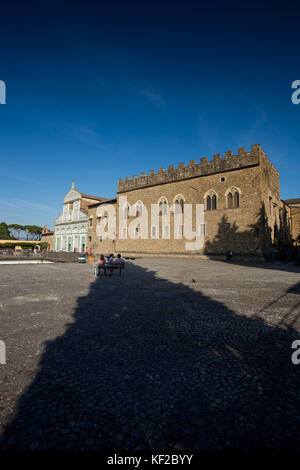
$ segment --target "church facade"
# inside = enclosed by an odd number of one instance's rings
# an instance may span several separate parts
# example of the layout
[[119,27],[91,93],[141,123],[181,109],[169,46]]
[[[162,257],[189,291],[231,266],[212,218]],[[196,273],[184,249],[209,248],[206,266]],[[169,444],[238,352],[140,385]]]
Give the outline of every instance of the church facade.
[[81,251],[87,248],[88,220],[88,206],[97,201],[104,201],[105,199],[100,197],[83,194],[75,188],[75,184],[73,181],[71,188],[64,198],[62,214],[55,220],[55,250],[72,251]]

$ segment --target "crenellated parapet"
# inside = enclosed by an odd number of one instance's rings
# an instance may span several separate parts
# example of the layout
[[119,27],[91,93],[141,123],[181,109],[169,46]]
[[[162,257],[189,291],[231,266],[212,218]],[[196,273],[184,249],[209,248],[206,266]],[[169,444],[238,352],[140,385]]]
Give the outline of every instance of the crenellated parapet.
[[152,170],[147,174],[142,172],[139,178],[136,174],[132,178],[126,177],[124,182],[121,178],[118,181],[118,193],[120,193],[151,186],[157,185],[203,176],[220,173],[252,166],[259,164],[262,157],[266,157],[259,144],[251,145],[251,151],[247,152],[245,147],[239,148],[238,154],[233,155],[232,151],[226,151],[223,159],[220,154],[213,155],[213,159],[209,161],[207,157],[201,157],[199,163],[192,159],[187,166],[183,163],[179,163],[176,170],[172,164],[168,166],[168,170],[161,168],[156,172]]

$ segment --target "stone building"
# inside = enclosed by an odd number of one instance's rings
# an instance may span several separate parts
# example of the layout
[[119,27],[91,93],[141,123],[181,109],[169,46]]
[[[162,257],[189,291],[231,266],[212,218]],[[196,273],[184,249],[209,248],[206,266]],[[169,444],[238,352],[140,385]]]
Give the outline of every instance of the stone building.
[[[253,145],[250,152],[241,147],[236,156],[229,150],[222,159],[220,154],[214,155],[212,162],[205,157],[201,158],[199,163],[193,160],[186,166],[181,162],[176,169],[171,165],[166,172],[162,167],[156,174],[153,170],[147,175],[143,173],[118,182],[117,205],[117,231],[116,250],[129,255],[200,255],[219,256],[230,250],[236,255],[258,257],[271,250],[275,237],[288,239],[290,230],[290,209],[280,197],[279,173],[270,162],[260,145]],[[170,222],[164,223],[164,207],[174,204],[179,210],[185,211],[186,204],[191,204],[194,212],[196,204],[204,204],[204,221],[197,228],[193,211],[193,229],[197,234],[199,230],[204,236],[204,244],[200,250],[190,250],[186,248],[186,237],[179,238],[174,231],[174,214],[170,213]],[[130,238],[120,233],[120,218],[129,218],[124,206],[124,196],[130,206],[137,207],[137,212],[141,212],[145,207],[149,215],[153,203],[159,207],[159,216],[154,226],[149,224],[146,238],[141,237],[137,226],[135,239]],[[178,230],[182,232],[182,226]]]
[[[111,238],[106,238],[98,233],[97,227],[99,227],[100,222],[101,218],[104,219],[103,222],[110,216],[111,220],[114,215],[109,213],[107,210],[109,208],[114,208],[116,212],[117,198],[113,199],[109,199],[105,201],[101,201],[88,205],[88,233],[87,246],[91,249],[93,253],[102,254],[108,254],[116,252],[116,228],[114,231]],[[112,222],[115,227],[116,224],[116,219]]]
[[295,198],[297,199],[290,199],[283,201],[289,206],[291,215],[292,222],[291,227],[291,235],[293,242],[298,244],[299,247],[300,243],[300,198]]
[[84,194],[77,190],[74,181],[72,183],[72,187],[66,195],[63,204],[63,210],[60,216],[55,221],[55,250],[72,251],[80,251],[86,248],[88,227],[88,206],[93,203],[103,201],[105,201],[105,198]]
[[41,242],[45,242],[49,244],[48,245],[47,250],[53,250],[55,245],[55,242],[54,231],[50,231],[47,226],[44,226],[41,233]]
[[[236,156],[229,150],[222,159],[220,154],[215,154],[210,162],[207,157],[201,158],[199,163],[193,160],[187,165],[180,163],[177,168],[170,164],[167,171],[161,167],[156,174],[155,171],[118,181],[117,199],[93,202],[88,208],[88,246],[96,253],[121,253],[126,256],[197,256],[224,257],[225,252],[232,251],[235,256],[261,258],[271,252],[273,242],[277,240],[286,243],[290,243],[292,230],[300,232],[296,220],[292,226],[293,210],[291,204],[280,199],[279,174],[259,145],[253,145],[250,151],[240,147]],[[187,238],[184,225],[188,210],[192,210],[192,229],[196,237],[200,237],[203,242],[201,246],[188,244],[191,240]],[[105,238],[100,228],[104,218],[111,227],[111,238]],[[201,218],[197,220],[196,213],[197,204],[205,209]],[[142,221],[146,213],[148,222],[146,229]],[[155,207],[155,217],[149,217]]]

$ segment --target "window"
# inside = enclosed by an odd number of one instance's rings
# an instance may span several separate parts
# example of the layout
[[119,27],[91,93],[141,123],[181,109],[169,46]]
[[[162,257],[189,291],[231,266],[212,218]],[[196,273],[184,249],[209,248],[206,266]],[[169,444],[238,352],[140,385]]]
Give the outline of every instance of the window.
[[136,227],[135,230],[135,237],[138,238],[139,238],[139,227]]
[[236,191],[234,195],[234,206],[235,208],[239,208],[239,193]]
[[206,201],[206,208],[207,210],[211,210],[211,198],[208,194]]
[[142,216],[142,212],[143,206],[141,202],[139,200],[136,204],[136,216]]
[[91,217],[89,220],[89,226],[92,227],[93,225],[93,220]]
[[217,208],[217,198],[215,194],[212,196],[212,210],[216,210]]
[[163,228],[163,238],[169,238],[169,225],[164,225]]
[[184,211],[184,201],[181,197],[177,197],[175,201],[175,214],[182,214]]
[[221,177],[220,181],[223,182],[225,181],[225,177]]
[[238,190],[234,188],[233,188],[228,191],[230,191],[227,195],[227,208],[230,209],[235,208],[239,208],[240,206],[240,194]]
[[204,196],[206,209],[208,211],[217,209],[217,196],[215,192],[211,189],[211,190],[207,192]]
[[152,238],[156,238],[157,234],[157,228],[156,226],[152,226],[151,231],[151,236]]
[[163,201],[160,201],[159,206],[159,214],[162,215],[167,215],[167,203],[164,199]]
[[269,214],[272,215],[272,197],[269,197]]
[[56,249],[59,250],[60,248],[60,240],[59,236],[56,240]]

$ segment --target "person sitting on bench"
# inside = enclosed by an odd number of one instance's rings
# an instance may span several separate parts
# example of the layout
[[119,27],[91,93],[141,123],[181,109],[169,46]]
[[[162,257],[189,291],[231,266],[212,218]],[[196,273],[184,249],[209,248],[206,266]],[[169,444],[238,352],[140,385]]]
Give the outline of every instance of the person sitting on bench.
[[[114,261],[114,255],[112,254],[110,254],[107,259],[107,263],[110,264],[112,264]],[[108,268],[109,270],[109,276],[111,276],[113,271],[113,268]]]
[[106,262],[103,254],[102,254],[99,259],[98,262],[98,274],[99,276],[102,272],[105,276],[106,272],[105,265]]
[[121,254],[118,254],[116,259],[114,260],[114,264],[118,264],[123,266],[125,265],[125,261],[121,256]]

